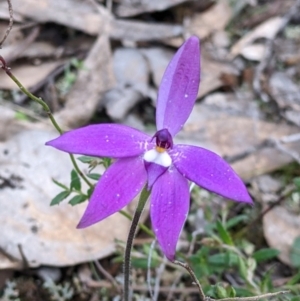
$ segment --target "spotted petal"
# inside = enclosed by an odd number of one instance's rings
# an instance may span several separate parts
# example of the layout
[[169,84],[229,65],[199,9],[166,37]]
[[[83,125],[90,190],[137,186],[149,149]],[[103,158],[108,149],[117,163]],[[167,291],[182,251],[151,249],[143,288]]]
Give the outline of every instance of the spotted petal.
[[139,155],[149,148],[151,137],[135,129],[124,125],[114,124],[98,124],[88,126],[70,131],[63,134],[57,138],[46,143],[46,145],[49,145],[63,151],[70,153],[79,154],[102,157],[121,158]]
[[179,49],[169,64],[162,79],[158,94],[156,117],[157,131],[166,128],[173,137],[180,131],[190,114],[196,99],[198,92],[200,77],[200,50],[199,39],[196,37],[190,37]]
[[138,157],[128,158],[120,159],[110,166],[108,170],[103,174],[95,188],[86,210],[77,228],[84,228],[102,220],[123,208],[125,206],[137,196],[146,182],[147,177],[142,158]]
[[154,231],[163,252],[169,260],[173,261],[175,258],[176,245],[181,231],[185,222],[189,208],[189,189],[187,180],[174,168],[169,168],[166,172],[157,179],[153,186],[150,200],[151,204],[151,215],[152,227]]
[[241,202],[252,203],[251,197],[250,197],[244,184],[240,178],[230,166],[229,164],[216,154],[203,148],[185,145],[176,145],[170,153],[174,164],[181,174],[201,187],[232,200]]

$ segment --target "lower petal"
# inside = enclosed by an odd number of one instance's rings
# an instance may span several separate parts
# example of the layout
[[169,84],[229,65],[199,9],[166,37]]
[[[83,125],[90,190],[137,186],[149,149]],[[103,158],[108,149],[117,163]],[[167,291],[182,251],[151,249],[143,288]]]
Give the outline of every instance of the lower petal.
[[226,161],[216,154],[206,149],[198,147],[186,145],[176,145],[170,153],[173,163],[183,176],[192,181],[203,188],[218,194],[226,198],[241,202],[252,203],[252,200],[243,182],[240,178]]
[[144,166],[143,159],[140,157],[136,157],[132,158],[128,158],[120,159],[110,166],[102,176],[97,184],[82,218],[76,228],[84,228],[102,220],[120,210],[130,202],[139,193],[146,182],[147,176]]
[[164,174],[160,176],[153,186],[150,199],[151,205],[151,220],[153,229],[163,252],[169,260],[173,261],[175,259],[176,245],[181,231],[186,220],[189,208],[189,189],[187,180],[174,168],[169,168]]

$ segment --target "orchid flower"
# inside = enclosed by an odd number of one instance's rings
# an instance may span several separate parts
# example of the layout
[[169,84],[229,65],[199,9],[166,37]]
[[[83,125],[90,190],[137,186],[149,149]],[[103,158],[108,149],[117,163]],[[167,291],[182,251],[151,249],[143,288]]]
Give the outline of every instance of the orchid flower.
[[253,203],[243,182],[231,167],[218,155],[204,148],[180,144],[173,144],[173,139],[182,128],[190,114],[197,97],[200,79],[200,45],[197,37],[191,37],[181,46],[169,64],[162,79],[158,94],[156,117],[157,132],[152,136],[131,127],[119,124],[103,124],[91,125],[67,132],[46,144],[65,152],[100,157],[109,157],[117,160],[105,171],[96,186],[81,220],[77,228],[85,228],[102,220],[120,210],[136,197],[147,183],[147,189],[151,190],[150,201],[150,212],[152,227],[163,252],[169,260],[173,261],[175,257],[176,245],[188,214],[190,198],[188,181],[194,182],[201,187],[229,199],[240,202]]

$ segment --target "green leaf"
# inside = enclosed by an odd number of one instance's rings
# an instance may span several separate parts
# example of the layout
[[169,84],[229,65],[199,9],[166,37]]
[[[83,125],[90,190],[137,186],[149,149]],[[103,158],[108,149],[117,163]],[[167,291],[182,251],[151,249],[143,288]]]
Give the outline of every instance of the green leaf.
[[233,246],[234,245],[231,237],[229,233],[225,228],[223,224],[218,220],[217,220],[216,224],[217,230],[221,239],[225,244]]
[[83,163],[88,164],[89,164],[96,159],[94,157],[86,156],[79,156],[81,157],[76,158]]
[[209,264],[214,265],[221,267],[228,267],[233,266],[238,264],[238,257],[235,253],[229,252],[225,252],[227,253],[220,253],[209,256],[208,261]]
[[239,215],[237,216],[236,216],[232,218],[226,222],[226,228],[227,230],[235,226],[240,223],[248,220],[248,216],[246,215]]
[[227,296],[230,298],[235,298],[236,296],[236,290],[231,286],[227,286],[229,287],[226,287]]
[[71,172],[71,178],[70,189],[74,189],[78,191],[82,190],[81,189],[81,185],[80,178],[77,172],[73,169]]
[[72,198],[71,199],[69,202],[70,205],[74,206],[87,200],[87,196],[85,195],[77,195]]
[[291,246],[290,256],[291,262],[293,266],[299,268],[300,266],[300,236],[298,236],[294,241],[292,247]]
[[279,250],[272,248],[265,248],[260,250],[259,250],[253,253],[252,256],[258,263],[264,261],[269,260],[275,257],[280,253]]
[[62,192],[61,192],[54,197],[51,202],[50,205],[51,206],[57,205],[65,199],[70,195],[70,192],[68,191],[64,191]]
[[240,257],[238,257],[238,262],[240,275],[246,280],[248,275],[247,271],[247,267],[245,261]]
[[225,288],[219,284],[216,284],[214,288],[216,296],[220,299],[225,298],[227,297],[227,293]]
[[293,179],[293,181],[295,185],[297,188],[298,189],[300,189],[300,177],[297,177]]
[[87,177],[92,178],[90,179],[97,180],[97,182],[100,178],[100,174],[92,173],[88,174],[87,173]]
[[52,181],[58,186],[64,189],[65,190],[69,190],[69,188],[65,185],[59,182],[53,178],[52,177]]

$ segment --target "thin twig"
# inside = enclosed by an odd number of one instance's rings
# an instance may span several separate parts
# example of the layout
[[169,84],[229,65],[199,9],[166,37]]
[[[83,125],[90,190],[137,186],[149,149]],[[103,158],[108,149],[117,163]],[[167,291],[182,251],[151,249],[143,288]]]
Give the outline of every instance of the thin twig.
[[9,23],[3,38],[0,42],[0,49],[2,48],[2,44],[4,43],[8,36],[13,26],[14,19],[13,18],[13,9],[12,5],[11,0],[7,0],[9,13]]
[[235,297],[231,298],[215,299],[208,297],[206,297],[205,301],[256,301],[260,300],[264,298],[269,298],[284,294],[291,292],[289,291],[279,291],[281,292],[263,294],[262,295],[247,297]]
[[95,260],[94,263],[101,274],[109,281],[110,281],[113,286],[118,292],[120,295],[121,293],[121,289],[118,284],[117,282],[112,275],[109,274],[103,267],[100,263],[99,261]]
[[199,292],[200,298],[201,301],[205,301],[207,300],[201,285],[196,276],[194,272],[190,266],[186,263],[185,263],[178,261],[175,260],[173,263],[182,267],[187,270],[188,274],[189,273],[197,287]]
[[[41,98],[34,95],[25,88],[18,79],[14,76],[3,57],[1,55],[0,57],[0,68],[4,70],[9,77],[15,82],[21,91],[25,94],[31,99],[41,105],[55,128],[60,134],[63,134],[63,131],[58,124],[55,119],[49,107],[45,101]],[[75,170],[86,183],[89,187],[93,188],[94,186],[93,185],[82,172],[79,168],[74,156],[75,155],[69,154],[71,160]]]

